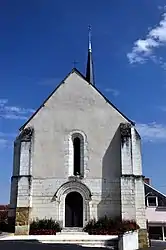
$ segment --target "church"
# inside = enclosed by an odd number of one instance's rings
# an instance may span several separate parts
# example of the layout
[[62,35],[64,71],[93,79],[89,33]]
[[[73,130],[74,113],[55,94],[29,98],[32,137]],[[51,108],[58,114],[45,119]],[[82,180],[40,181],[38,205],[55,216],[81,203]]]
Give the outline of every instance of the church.
[[144,189],[144,179],[142,173],[141,150],[141,139],[135,127],[134,122],[129,119],[110,102],[96,87],[95,82],[92,53],[91,39],[89,35],[88,55],[86,72],[85,76],[75,68],[65,77],[59,85],[42,104],[38,109],[20,129],[20,131],[14,142],[14,152],[13,171],[11,181],[11,188],[9,218],[14,221],[15,229],[15,234],[29,234],[29,228],[30,222],[34,219],[51,218],[59,222],[63,229],[73,228],[76,230],[84,227],[90,220],[94,218],[98,219],[106,215],[113,218],[119,216],[123,219],[135,220],[139,225],[141,230],[146,234],[145,200]]

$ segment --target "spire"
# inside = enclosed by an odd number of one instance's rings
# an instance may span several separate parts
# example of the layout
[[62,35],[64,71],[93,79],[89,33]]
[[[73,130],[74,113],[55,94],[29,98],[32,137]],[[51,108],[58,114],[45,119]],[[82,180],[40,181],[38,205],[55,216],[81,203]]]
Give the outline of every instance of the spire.
[[88,58],[87,62],[86,77],[87,81],[94,85],[95,85],[94,80],[94,74],[92,55],[92,51],[91,36],[91,28],[89,25],[89,32],[88,39],[89,37],[88,41],[89,39],[88,44]]

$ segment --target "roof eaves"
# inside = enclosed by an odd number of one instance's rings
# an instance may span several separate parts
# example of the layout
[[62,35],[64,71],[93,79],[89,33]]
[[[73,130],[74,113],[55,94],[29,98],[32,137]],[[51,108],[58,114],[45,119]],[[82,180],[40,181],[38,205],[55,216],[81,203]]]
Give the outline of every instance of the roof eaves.
[[111,101],[110,103],[110,100],[103,95],[105,94],[101,94],[103,93],[94,85],[87,81],[86,77],[81,74],[83,73],[80,73],[76,68],[75,71],[77,73],[87,82],[102,96],[106,101],[107,102],[114,108],[127,120],[134,126],[135,126],[135,122],[134,122],[131,120],[120,111]]
[[135,122],[134,122],[131,120],[118,109],[111,101],[102,94],[102,92],[99,92],[101,91],[97,88],[95,87],[97,86],[92,85],[92,87],[96,89],[99,93],[106,101],[107,102],[118,112],[127,120],[128,120],[128,122],[132,124],[134,126],[135,126]]
[[166,195],[156,189],[150,185],[145,182],[143,183],[148,187],[152,189],[156,192],[160,194],[166,198]]
[[88,83],[104,98],[106,102],[110,105],[126,119],[130,123],[134,126],[135,126],[135,123],[132,121],[126,116],[111,102],[110,101],[110,100],[106,98],[98,88],[89,82],[87,80],[85,76],[79,71],[75,68],[74,67],[60,83],[51,93],[40,106],[28,120],[21,126],[19,130],[21,131],[30,121],[38,112],[43,106],[44,108],[44,106],[47,101],[58,89],[63,83],[64,85],[65,80],[69,77],[69,75],[75,72],[76,73]]
[[67,75],[57,86],[51,93],[44,101],[40,106],[32,115],[19,129],[20,131],[24,129],[27,124],[31,121],[34,116],[38,113],[41,108],[45,106],[45,104],[48,100],[58,89],[62,84],[64,84],[65,81],[69,76],[71,74],[74,72],[75,72],[75,68],[73,68]]

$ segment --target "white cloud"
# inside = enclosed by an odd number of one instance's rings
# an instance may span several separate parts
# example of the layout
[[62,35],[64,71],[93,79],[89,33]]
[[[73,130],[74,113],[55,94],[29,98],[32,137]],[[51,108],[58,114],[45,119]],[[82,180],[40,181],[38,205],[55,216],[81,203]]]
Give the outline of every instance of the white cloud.
[[32,109],[27,109],[14,106],[5,106],[4,109],[5,111],[10,112],[15,112],[20,114],[24,114],[30,112],[34,112],[34,110]]
[[29,118],[27,116],[23,116],[18,114],[4,114],[0,115],[1,118],[12,120],[25,120]]
[[161,111],[166,112],[166,106],[160,106],[158,107]]
[[151,142],[166,142],[166,125],[162,124],[158,124],[155,122],[147,124],[144,123],[136,124],[136,127],[141,136],[143,140]]
[[6,99],[0,99],[0,106],[2,106],[7,103],[8,103],[8,100]]
[[157,26],[149,31],[145,38],[146,39],[139,39],[136,41],[135,42],[131,52],[127,54],[128,59],[131,64],[136,63],[144,63],[149,59],[155,60],[155,62],[161,64],[159,65],[163,65],[164,63],[162,58],[157,59],[156,55],[154,58],[154,51],[161,46],[166,46],[166,13],[164,13],[161,20]]
[[0,132],[0,149],[3,149],[8,147],[13,144],[12,143],[13,139],[17,136],[16,135],[15,133],[8,133]]
[[8,133],[0,132],[0,138],[3,137],[16,137],[17,134],[15,133]]
[[32,109],[19,107],[17,106],[12,106],[8,105],[8,100],[6,99],[0,99],[0,117],[6,119],[12,119],[16,120],[17,119],[26,120],[30,114],[36,112]]
[[8,140],[6,139],[0,138],[0,149],[5,148],[7,146],[8,142]]
[[105,92],[109,92],[110,93],[114,96],[117,97],[120,93],[118,90],[110,88],[106,88],[105,91]]
[[166,6],[158,6],[158,9],[161,11],[165,11],[166,10]]

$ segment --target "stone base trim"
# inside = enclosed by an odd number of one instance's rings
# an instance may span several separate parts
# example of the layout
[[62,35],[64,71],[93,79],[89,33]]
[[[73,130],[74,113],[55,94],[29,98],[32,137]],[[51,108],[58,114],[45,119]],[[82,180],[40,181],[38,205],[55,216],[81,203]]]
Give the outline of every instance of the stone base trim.
[[30,226],[28,225],[24,226],[15,226],[15,235],[29,235],[29,232]]
[[139,248],[144,248],[149,247],[149,241],[147,229],[139,229],[138,234]]
[[28,207],[18,207],[17,209],[16,207],[16,212],[15,229],[15,235],[29,235],[29,227],[30,225],[29,220],[30,208]]

